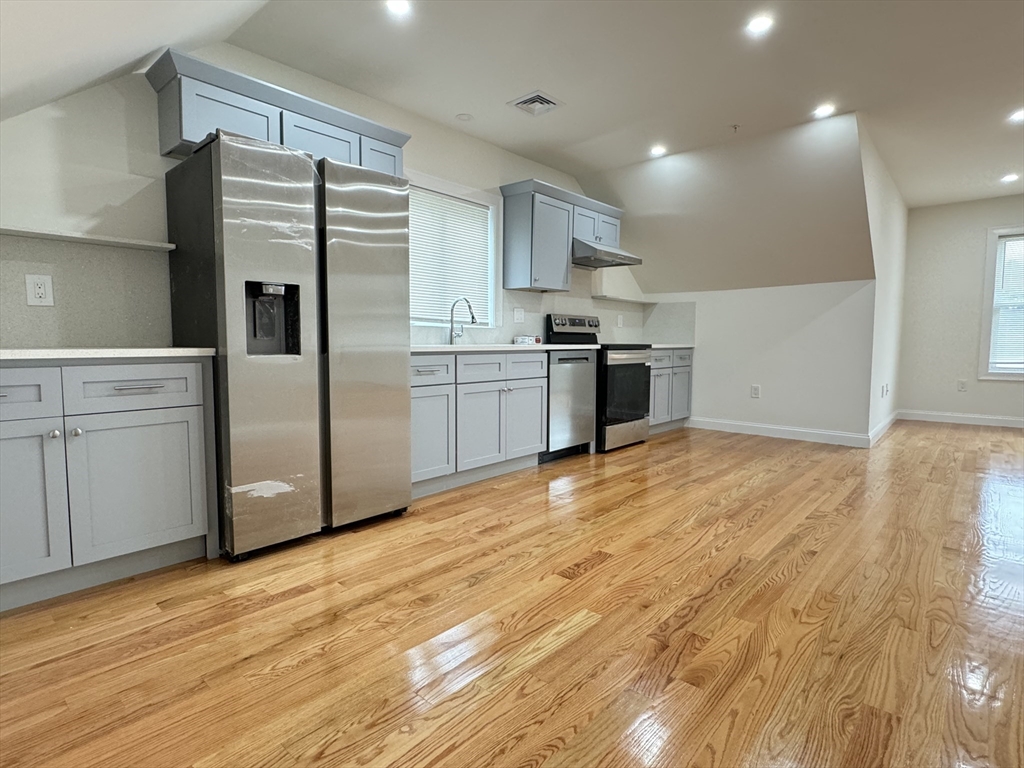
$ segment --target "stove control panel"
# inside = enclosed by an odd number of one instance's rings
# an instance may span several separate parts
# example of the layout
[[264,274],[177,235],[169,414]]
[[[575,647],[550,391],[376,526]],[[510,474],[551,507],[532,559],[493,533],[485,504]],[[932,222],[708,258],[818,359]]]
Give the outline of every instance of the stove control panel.
[[590,316],[576,316],[552,314],[549,317],[551,325],[554,330],[561,332],[582,332],[595,333],[600,331],[600,321],[598,317]]

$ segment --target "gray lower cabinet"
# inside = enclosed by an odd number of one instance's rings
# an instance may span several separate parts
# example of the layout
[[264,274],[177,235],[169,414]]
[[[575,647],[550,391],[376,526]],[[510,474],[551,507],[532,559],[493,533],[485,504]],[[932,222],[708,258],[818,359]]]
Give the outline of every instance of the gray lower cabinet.
[[421,481],[450,474],[456,471],[456,388],[454,384],[449,385],[415,386],[411,389],[412,405],[411,410],[412,482]]
[[690,415],[692,367],[681,367],[671,369],[671,420],[687,419]]
[[548,378],[534,378],[536,379],[512,380],[507,382],[505,417],[505,459],[512,459],[539,453],[545,451],[547,447],[548,405]]
[[654,425],[671,420],[672,373],[670,369],[651,370],[651,396],[649,424]]
[[542,452],[547,447],[547,406],[548,380],[544,378],[464,384],[457,386],[456,431],[457,470],[461,471]]
[[70,567],[72,559],[65,457],[64,422],[60,416],[16,421],[0,421],[0,584]]
[[282,111],[281,143],[288,147],[309,153],[315,158],[329,158],[346,164],[359,165],[360,151],[360,137],[357,133],[308,117],[287,111]]
[[202,408],[195,406],[66,417],[67,476],[74,564],[79,565],[206,534],[207,520],[205,506],[205,467],[203,453]]
[[505,416],[505,397],[506,381],[458,384],[456,409],[457,431],[456,443],[457,453],[457,470],[462,471],[499,462],[505,458],[506,421]]

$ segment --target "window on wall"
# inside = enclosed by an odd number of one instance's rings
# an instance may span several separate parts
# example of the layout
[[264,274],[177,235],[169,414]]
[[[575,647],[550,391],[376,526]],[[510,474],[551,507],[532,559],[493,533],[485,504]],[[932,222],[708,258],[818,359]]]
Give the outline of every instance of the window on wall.
[[[466,196],[451,194],[414,185],[410,189],[410,301],[411,319],[414,324],[448,324],[452,302],[465,295],[472,303],[479,325],[490,328],[495,325],[496,222],[497,203],[485,194]],[[464,303],[456,309],[456,321],[469,323],[469,315]]]
[[1024,230],[993,230],[987,259],[985,315],[980,375],[984,377],[1009,377],[1018,378],[1024,376]]

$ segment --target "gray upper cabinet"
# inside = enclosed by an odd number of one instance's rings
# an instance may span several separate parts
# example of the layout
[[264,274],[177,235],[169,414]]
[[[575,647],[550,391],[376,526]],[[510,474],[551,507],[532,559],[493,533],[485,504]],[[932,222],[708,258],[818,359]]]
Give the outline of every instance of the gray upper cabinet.
[[456,471],[456,388],[454,384],[449,385],[415,386],[411,389],[412,404],[411,411],[412,481],[416,482],[450,474]]
[[281,143],[281,109],[245,96],[204,82],[181,77],[159,94],[160,118],[159,131],[162,154],[187,155],[191,147],[219,129],[249,137],[275,143]]
[[72,563],[69,525],[63,418],[57,417],[0,422],[0,569],[0,584],[70,567]]
[[597,241],[600,215],[596,212],[579,206],[574,206],[573,237],[589,241]]
[[505,411],[506,431],[505,459],[512,459],[545,451],[547,446],[548,402],[548,380],[544,378],[509,381],[506,393],[506,407]]
[[598,242],[604,245],[608,245],[614,247],[618,247],[620,242],[620,220],[603,214],[599,214],[599,218],[597,234]]
[[602,213],[578,206],[574,206],[573,237],[618,248],[620,220]]
[[206,534],[207,527],[202,416],[201,406],[66,417],[67,481],[71,499],[70,514],[75,566]]
[[504,198],[503,256],[504,288],[543,291],[566,291],[570,289],[571,253],[573,230],[573,205],[538,193],[527,193]]
[[403,175],[403,150],[399,147],[365,136],[361,138],[360,147],[361,156],[360,163],[363,167],[399,177]]
[[285,146],[309,153],[315,158],[329,158],[336,161],[353,165],[360,165],[360,137],[357,133],[311,118],[283,110],[281,121],[281,141]]
[[337,161],[369,168],[397,176],[403,176],[403,147],[410,136],[338,108],[253,78],[229,71],[174,50],[167,50],[147,70],[146,77],[158,95],[159,122],[161,154],[187,158],[196,144],[218,129],[292,147],[311,154],[316,159],[326,157]]

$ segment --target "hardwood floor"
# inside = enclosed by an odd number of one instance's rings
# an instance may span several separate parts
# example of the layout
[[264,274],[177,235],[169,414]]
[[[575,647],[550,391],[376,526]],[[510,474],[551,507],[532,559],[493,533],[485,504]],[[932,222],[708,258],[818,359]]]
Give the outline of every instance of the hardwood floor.
[[466,766],[852,767],[1024,766],[1024,439],[1020,430],[900,422],[871,451],[694,430],[672,433],[606,456],[579,457],[424,499],[404,517],[302,542],[237,564],[195,563],[0,617],[0,765],[102,767]]

